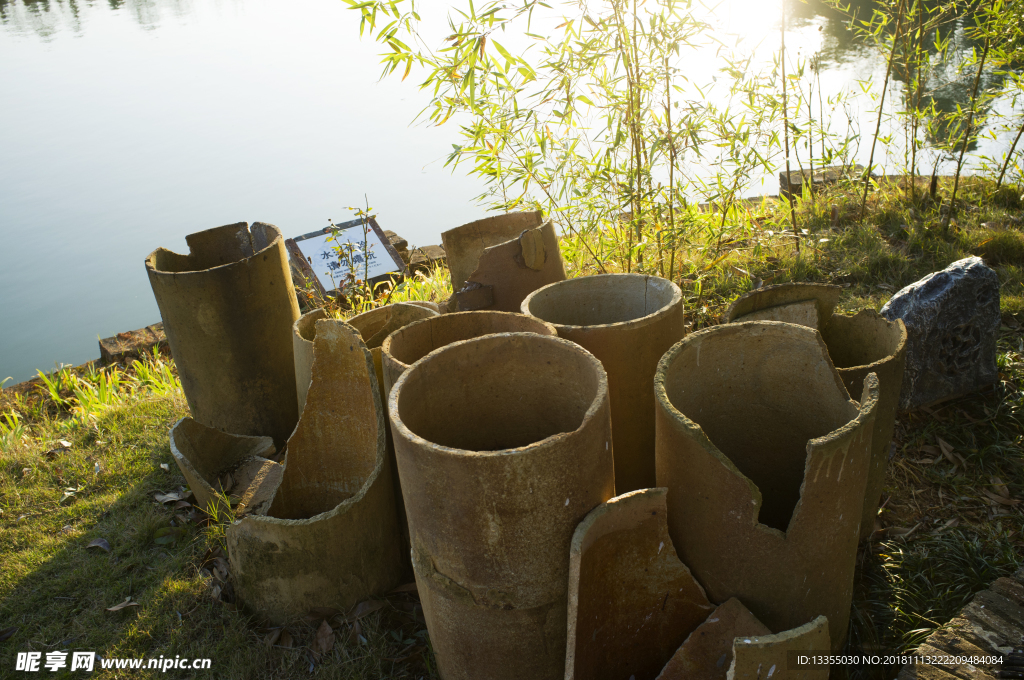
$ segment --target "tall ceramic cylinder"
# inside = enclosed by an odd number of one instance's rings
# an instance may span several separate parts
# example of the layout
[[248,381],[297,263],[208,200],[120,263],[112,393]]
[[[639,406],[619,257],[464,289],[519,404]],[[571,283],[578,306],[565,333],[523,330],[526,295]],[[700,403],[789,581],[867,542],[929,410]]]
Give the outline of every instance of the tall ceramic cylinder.
[[298,415],[292,344],[292,324],[299,318],[299,309],[290,274],[283,236],[276,226],[257,222],[249,226],[243,222],[191,234],[185,238],[191,252],[185,256],[159,247],[146,258],[146,267],[191,414],[198,423],[230,433],[254,436],[269,436],[281,447],[295,427]]
[[656,486],[653,378],[659,361],[663,354],[682,337],[684,320],[681,291],[673,282],[657,277],[633,274],[608,274],[572,279],[549,285],[534,292],[523,301],[522,312],[553,324],[561,337],[573,341],[596,356],[607,370],[611,406],[614,449],[616,493],[620,495],[629,491]]
[[757,321],[722,325],[691,334],[663,356],[654,382],[657,400],[657,456],[659,485],[667,488],[669,532],[678,553],[715,603],[735,596],[772,631],[792,628],[820,615],[827,616],[833,650],[844,645],[851,607],[854,570],[879,389],[874,373],[865,377],[861,403],[851,401],[816,330],[788,323]]
[[418,360],[399,378],[389,397],[389,412],[409,523],[416,580],[439,670],[445,680],[558,679],[563,677],[567,629],[568,554],[575,529],[588,512],[613,495],[613,470],[607,382],[601,363],[582,348],[559,338],[517,333],[492,335],[448,345]]
[[821,331],[831,358],[851,397],[860,400],[865,377],[873,372],[879,380],[879,400],[872,439],[872,453],[861,523],[860,538],[865,539],[873,533],[884,484],[903,381],[907,344],[907,332],[902,320],[889,321],[873,310],[863,310],[855,315],[833,314],[825,328]]
[[386,394],[390,394],[393,385],[409,366],[430,352],[453,343],[496,333],[532,333],[555,337],[557,333],[553,326],[540,320],[520,314],[495,311],[473,311],[448,314],[425,319],[410,324],[390,334],[381,345],[383,373]]

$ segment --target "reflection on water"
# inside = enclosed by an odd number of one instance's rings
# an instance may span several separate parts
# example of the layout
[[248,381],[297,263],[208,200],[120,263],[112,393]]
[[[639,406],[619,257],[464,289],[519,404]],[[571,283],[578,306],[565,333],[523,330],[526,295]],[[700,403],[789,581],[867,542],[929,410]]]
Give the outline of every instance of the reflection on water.
[[0,21],[8,28],[19,33],[34,33],[45,39],[65,28],[77,33],[82,31],[82,7],[92,8],[98,5],[105,6],[111,10],[126,10],[138,25],[147,29],[157,28],[162,16],[167,14],[185,16],[191,8],[191,3],[186,0],[109,0],[105,2],[78,2],[71,0],[0,0]]
[[[472,199],[484,189],[483,181],[441,167],[459,132],[455,124],[434,128],[408,125],[428,98],[397,78],[378,83],[378,44],[358,41],[358,15],[334,0],[0,0],[0,103],[0,216],[0,320],[0,376],[21,380],[56,361],[80,363],[98,355],[94,338],[150,324],[159,317],[144,272],[143,257],[159,245],[183,251],[185,233],[245,219],[270,221],[295,236],[348,217],[343,207],[370,204],[383,228],[396,230],[418,246],[438,242],[441,231],[484,216]],[[883,79],[885,58],[857,41],[840,16],[815,4],[790,1],[787,44],[795,61],[819,56],[824,98],[859,89],[857,81]],[[741,38],[739,48],[756,53],[751,68],[771,69],[779,38],[779,0],[724,0],[715,11],[716,21]],[[874,130],[875,103],[863,96],[825,116],[834,136]],[[971,86],[938,69],[929,87],[940,111],[965,105]],[[715,75],[714,51],[686,55],[697,81]],[[747,193],[774,193],[778,180],[771,174],[756,178]],[[899,105],[902,83],[897,76],[886,109]],[[850,160],[867,163],[868,145],[861,144]],[[961,32],[953,37],[960,51],[972,48]],[[889,168],[902,161],[897,144]],[[863,13],[871,9],[867,0],[856,0]],[[882,134],[902,135],[889,124]]]

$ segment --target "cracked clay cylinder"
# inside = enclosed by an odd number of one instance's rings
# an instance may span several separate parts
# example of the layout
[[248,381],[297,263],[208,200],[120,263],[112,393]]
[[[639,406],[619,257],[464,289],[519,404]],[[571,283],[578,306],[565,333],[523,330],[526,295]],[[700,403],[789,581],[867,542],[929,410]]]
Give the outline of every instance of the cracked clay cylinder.
[[827,616],[833,651],[841,648],[846,639],[862,508],[870,464],[871,443],[879,392],[876,375],[865,377],[861,403],[851,400],[817,330],[772,320],[724,324],[694,333],[673,347],[659,363],[655,384],[657,400],[657,459],[659,484],[667,488],[669,534],[681,557],[715,603],[735,596],[772,631],[795,628],[820,615]]
[[416,581],[441,676],[446,680],[555,680],[563,677],[566,651],[569,550],[575,529],[588,512],[612,496],[614,483],[607,381],[604,369],[596,358],[570,341],[528,333],[505,333],[450,344],[416,361],[397,381],[389,398],[389,411],[409,524]]
[[872,442],[872,455],[860,531],[861,540],[869,537],[873,531],[885,479],[896,415],[902,388],[907,346],[907,332],[902,320],[889,321],[874,310],[864,309],[853,315],[833,313],[842,289],[838,286],[818,284],[788,283],[757,289],[739,297],[727,312],[727,321],[777,320],[809,326],[819,330],[834,364],[852,398],[860,400],[862,383],[868,373],[875,373],[878,379],[880,392]]
[[272,437],[278,448],[287,440],[298,419],[292,343],[292,324],[299,318],[299,309],[291,278],[282,234],[276,226],[257,222],[249,226],[243,222],[191,234],[185,238],[191,252],[186,256],[159,247],[146,258],[147,272],[192,416],[200,424],[234,434]]
[[681,291],[674,283],[658,277],[635,274],[608,274],[571,279],[549,285],[534,292],[523,301],[522,312],[553,324],[561,337],[577,343],[599,359],[607,372],[611,405],[616,494],[656,486],[653,378],[659,361],[664,353],[684,335],[684,320]]

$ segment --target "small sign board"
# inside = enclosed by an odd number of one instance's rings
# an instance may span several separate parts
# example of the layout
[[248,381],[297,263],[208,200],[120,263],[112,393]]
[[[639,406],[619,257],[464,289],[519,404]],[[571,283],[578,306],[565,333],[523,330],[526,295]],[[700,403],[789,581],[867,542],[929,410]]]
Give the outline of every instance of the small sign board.
[[350,271],[357,279],[364,279],[372,283],[386,280],[392,274],[400,278],[405,272],[404,262],[385,236],[374,217],[364,219],[360,218],[289,239],[289,252],[294,257],[300,254],[306,265],[300,269],[310,269],[325,291],[336,289],[344,284]]

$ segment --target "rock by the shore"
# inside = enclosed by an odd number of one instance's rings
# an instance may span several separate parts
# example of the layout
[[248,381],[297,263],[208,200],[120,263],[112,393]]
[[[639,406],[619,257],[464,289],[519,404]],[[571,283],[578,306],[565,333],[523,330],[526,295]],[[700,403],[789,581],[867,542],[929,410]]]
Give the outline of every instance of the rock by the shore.
[[881,314],[889,320],[902,319],[907,327],[908,345],[900,407],[903,411],[925,406],[970,393],[995,382],[999,376],[996,361],[996,336],[1000,322],[999,276],[978,257],[970,257],[954,262],[943,270],[929,275],[897,292],[881,310]]

